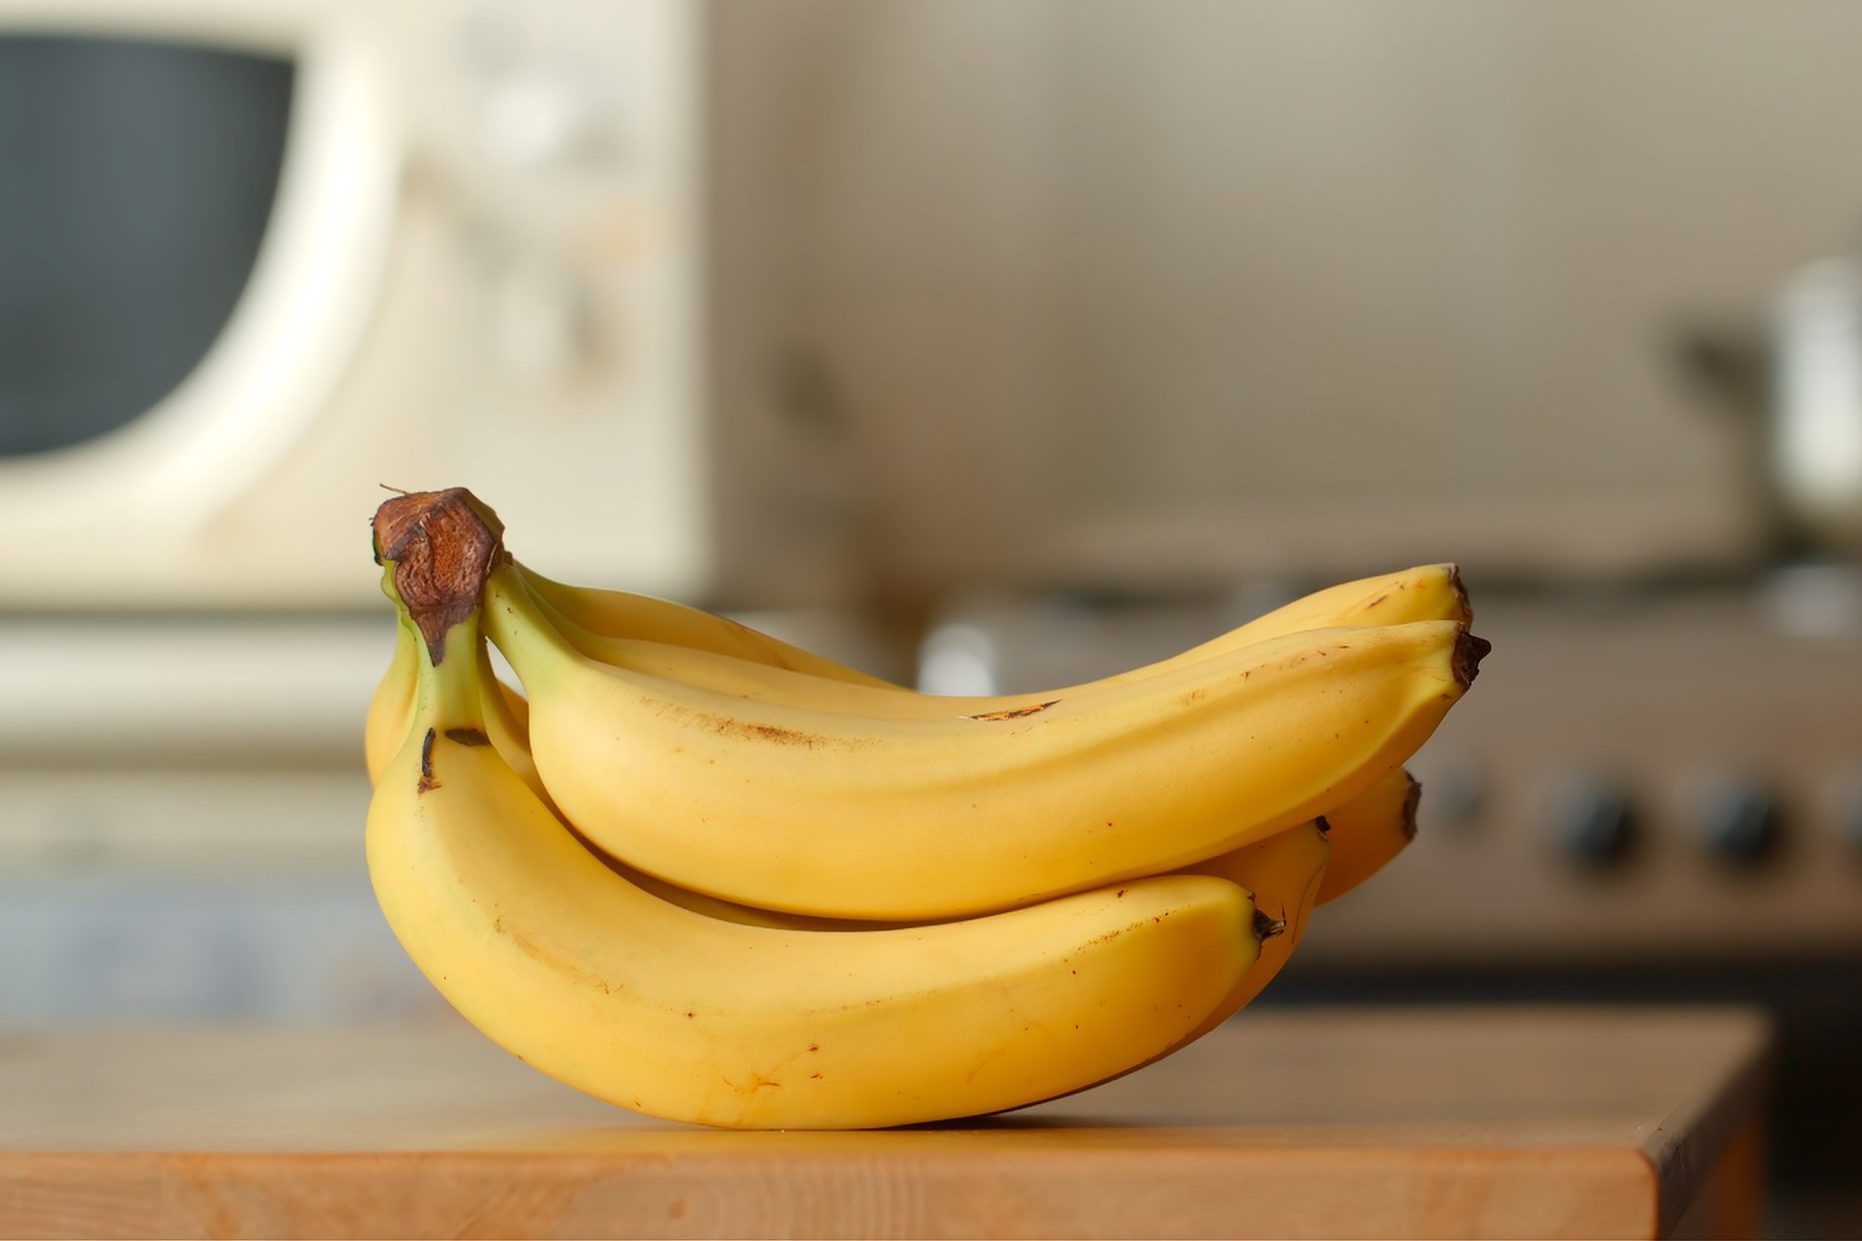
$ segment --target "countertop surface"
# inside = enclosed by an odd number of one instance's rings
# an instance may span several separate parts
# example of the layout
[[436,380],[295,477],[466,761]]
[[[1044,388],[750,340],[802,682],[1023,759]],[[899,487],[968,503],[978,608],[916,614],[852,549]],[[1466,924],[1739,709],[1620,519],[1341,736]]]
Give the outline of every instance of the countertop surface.
[[1256,1010],[1156,1066],[1091,1091],[999,1118],[883,1132],[725,1132],[664,1124],[609,1107],[536,1074],[460,1024],[384,1029],[97,1028],[7,1032],[0,1047],[0,1235],[537,1235],[1650,1236],[1745,1227],[1756,1204],[1758,1114],[1768,1027],[1744,1009],[1469,1008]]

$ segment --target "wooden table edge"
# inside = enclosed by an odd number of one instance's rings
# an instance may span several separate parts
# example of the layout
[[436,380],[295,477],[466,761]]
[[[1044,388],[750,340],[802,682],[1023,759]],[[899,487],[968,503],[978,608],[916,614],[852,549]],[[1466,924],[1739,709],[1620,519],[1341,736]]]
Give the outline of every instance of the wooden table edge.
[[1642,1146],[1642,1153],[1658,1183],[1660,1211],[1656,1235],[1669,1236],[1731,1150],[1762,1118],[1776,1040],[1777,1022],[1768,1012],[1754,1007],[1714,1006],[1706,1011],[1746,1022],[1742,1045],[1733,1056],[1723,1088],[1697,1105],[1677,1109],[1656,1126]]
[[[961,1153],[927,1161],[922,1153],[877,1151],[860,1161],[859,1177],[883,1179],[890,1164],[918,1187],[926,1206],[916,1228],[886,1235],[975,1236],[979,1225],[956,1207],[966,1193],[1011,1162],[1021,1202],[1041,1224],[997,1236],[1314,1237],[1358,1235],[1368,1193],[1373,1212],[1402,1234],[1421,1237],[1467,1235],[1456,1228],[1431,1228],[1428,1204],[1450,1199],[1481,1203],[1492,1235],[1566,1237],[1655,1237],[1659,1234],[1658,1175],[1644,1154],[1622,1145],[1576,1145],[1506,1150],[1475,1146],[1289,1144],[1173,1150],[1122,1148]],[[447,1235],[418,1227],[420,1188],[363,1227],[340,1211],[379,1182],[384,1164],[418,1169],[411,1181],[442,1197],[471,1184],[482,1201],[469,1212],[475,1229],[520,1236],[535,1204],[602,1198],[613,1205],[604,1218],[626,1225],[606,1231],[580,1226],[572,1235],[627,1237],[713,1235],[683,1227],[695,1189],[715,1185],[720,1164],[737,1178],[806,1185],[823,1201],[852,1188],[845,1159],[813,1151],[771,1151],[746,1172],[742,1152],[528,1151],[519,1175],[501,1150],[394,1151],[57,1151],[0,1153],[0,1238],[53,1237],[44,1225],[76,1199],[115,1205],[137,1223],[128,1231],[111,1231],[108,1210],[88,1216],[96,1228],[63,1235],[255,1235],[252,1221],[291,1215],[298,1236]],[[1507,1211],[1518,1198],[1493,1191],[1522,1180],[1583,1187],[1583,1203],[1561,1228],[1541,1232]],[[1180,1220],[1107,1210],[1107,1202],[1151,1203],[1161,1186],[1178,1197],[1228,1201],[1245,1226],[1185,1230]],[[830,1238],[870,1235],[859,1219],[835,1222],[805,1210],[806,1234]],[[732,1235],[785,1237],[790,1231],[737,1227]],[[1290,1182],[1325,1193],[1287,1193]],[[518,1204],[518,1213],[499,1215],[500,1203]],[[1082,1182],[1104,1192],[1081,1196]]]

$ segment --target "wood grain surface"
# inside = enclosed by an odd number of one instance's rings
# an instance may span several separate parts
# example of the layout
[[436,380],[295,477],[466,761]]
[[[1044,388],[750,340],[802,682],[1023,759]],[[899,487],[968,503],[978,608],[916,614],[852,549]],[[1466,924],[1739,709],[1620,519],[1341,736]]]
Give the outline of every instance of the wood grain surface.
[[1614,1237],[1750,1233],[1754,1225],[1765,1022],[1746,1010],[1446,1009],[1255,1011],[1164,1062],[1093,1091],[1001,1118],[883,1132],[724,1132],[664,1124],[610,1108],[537,1075],[461,1025],[408,1029],[105,1029],[7,1033],[0,1048],[0,1237],[735,1236]]

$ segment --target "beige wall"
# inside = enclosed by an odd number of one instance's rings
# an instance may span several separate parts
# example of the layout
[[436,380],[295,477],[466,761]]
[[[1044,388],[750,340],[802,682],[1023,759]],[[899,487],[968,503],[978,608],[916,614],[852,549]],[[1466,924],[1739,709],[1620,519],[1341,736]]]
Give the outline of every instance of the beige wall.
[[781,271],[758,285],[783,334],[825,359],[853,428],[869,553],[884,572],[919,585],[998,575],[1190,582],[1245,571],[1325,572],[1448,555],[1495,566],[1602,571],[1739,556],[1752,542],[1734,435],[1675,380],[1665,345],[1684,318],[1757,312],[1789,267],[1848,244],[1861,217],[1862,4],[1214,2],[1074,0],[739,3],[719,9],[718,122],[736,140],[739,211],[759,211]]

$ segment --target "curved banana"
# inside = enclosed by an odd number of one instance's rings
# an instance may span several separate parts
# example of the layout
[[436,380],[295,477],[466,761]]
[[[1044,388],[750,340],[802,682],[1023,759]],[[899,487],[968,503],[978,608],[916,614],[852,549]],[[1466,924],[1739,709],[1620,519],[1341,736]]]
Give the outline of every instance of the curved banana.
[[1333,844],[1331,860],[1317,894],[1317,903],[1325,904],[1349,892],[1385,866],[1413,840],[1416,834],[1416,814],[1422,786],[1401,768],[1363,794],[1326,813]]
[[1315,820],[1190,869],[1239,882],[1255,894],[1255,925],[1261,934],[1259,958],[1254,966],[1196,1029],[1165,1053],[1179,1049],[1217,1027],[1252,1001],[1290,960],[1304,932],[1332,847],[1322,820]]
[[675,884],[747,905],[834,917],[922,920],[1014,906],[1136,875],[1175,869],[1294,825],[1367,790],[1414,752],[1468,685],[1486,646],[1453,620],[1313,631],[1243,648],[1172,671],[994,717],[926,720],[846,715],[739,698],[590,661],[557,633],[508,563],[485,585],[485,625],[530,692],[532,750],[544,783],[572,824],[607,852]]
[[[764,702],[859,714],[932,719],[1007,710],[1095,688],[1090,686],[1011,697],[948,697],[852,684],[698,649],[592,633],[564,616],[533,590],[540,609],[580,653],[606,664]],[[1471,613],[1453,566],[1441,565],[1412,569],[1319,592],[1243,626],[1260,641],[1315,626],[1343,626],[1375,613],[1396,624],[1419,620],[1464,620]],[[1323,904],[1351,890],[1387,863],[1415,836],[1415,809],[1421,788],[1400,768],[1359,796],[1324,812],[1333,830],[1332,861],[1316,901]],[[1137,680],[1143,669],[1094,684]],[[1167,660],[1149,667],[1160,671],[1183,666],[1179,661]]]
[[792,645],[739,622],[683,604],[630,592],[570,586],[550,579],[527,568],[520,569],[527,584],[552,610],[583,629],[709,652],[760,664],[855,684],[898,691],[903,687]]
[[1304,933],[1331,859],[1337,855],[1337,842],[1328,826],[1328,817],[1321,817],[1191,867],[1186,871],[1228,879],[1253,894],[1258,928],[1278,930],[1262,936],[1258,962],[1179,1046],[1194,1040],[1229,1018],[1254,999],[1288,962]]
[[915,928],[838,933],[765,929],[708,918],[646,894],[584,850],[488,743],[475,616],[447,629],[438,666],[418,645],[419,691],[410,731],[385,771],[368,810],[368,870],[385,917],[416,964],[471,1023],[531,1066],[597,1097],[665,1119],[738,1127],[855,1127],[893,1125],[993,1112],[1079,1089],[1126,1071],[1177,1044],[1238,986],[1257,957],[1253,904],[1233,882],[1196,874],[1147,879],[972,920]]
[[[1263,944],[1261,959],[1226,1012],[1232,1015],[1270,981],[1297,942],[1314,899],[1309,879],[1316,877],[1328,856],[1353,875],[1351,887],[1381,866],[1413,832],[1414,798],[1420,787],[1401,768],[1358,799],[1315,820],[1184,869],[1226,878],[1250,892],[1262,914],[1286,925],[1286,934]],[[619,862],[595,849],[602,861],[651,894],[708,916],[747,925],[794,929],[853,930],[906,924],[824,918],[766,910],[734,903],[678,887]],[[523,718],[492,722],[507,698],[492,694],[484,702],[491,744],[531,789],[549,801],[536,777]],[[409,697],[414,687],[415,647],[409,634],[383,684],[405,673]],[[1321,904],[1331,886],[1330,878],[1318,891]],[[491,672],[481,665],[481,684],[489,684]]]
[[[1279,972],[1302,934],[1333,846],[1328,816],[1322,816],[1265,839],[1169,874],[1205,874],[1229,880],[1250,894],[1257,910],[1257,930],[1262,932],[1260,960],[1207,1024],[1212,1027],[1244,1006]],[[848,931],[939,923],[895,923],[825,918],[766,910],[730,902],[686,889],[631,868],[594,850],[606,863],[636,885],[659,898],[724,921],[770,928]]]
[[[950,721],[1032,713],[1061,700],[1094,695],[1117,686],[1139,684],[1154,676],[1187,671],[1204,661],[1163,664],[1078,686],[1012,695],[969,696],[939,695],[842,681],[705,651],[637,638],[619,638],[592,633],[551,609],[547,602],[533,595],[537,610],[572,647],[587,659],[623,670],[729,696],[798,709],[883,718]],[[1302,631],[1266,632],[1261,641]],[[1448,619],[1428,616],[1402,619]],[[1224,655],[1244,648],[1236,645]]]
[[1427,565],[1338,585],[1308,595],[1175,656],[1088,683],[1027,694],[979,696],[927,695],[899,687],[788,645],[720,617],[710,617],[716,628],[702,631],[703,641],[682,640],[698,632],[695,619],[709,614],[643,596],[567,586],[536,575],[519,563],[516,568],[542,609],[583,653],[602,661],[724,692],[828,710],[939,718],[1013,710],[1049,699],[1068,697],[1182,668],[1263,640],[1309,629],[1441,619],[1470,624],[1472,612],[1454,564]]
[[[1408,773],[1398,770],[1360,796],[1325,812],[1333,831],[1332,859],[1317,898],[1320,905],[1343,895],[1381,868],[1415,836],[1415,807],[1420,790]],[[752,696],[770,690],[758,674],[775,673],[777,692],[800,705],[822,679],[700,650],[600,637],[575,628],[565,617],[551,617],[583,653],[596,657],[635,645],[658,656],[660,663],[613,660],[619,664],[687,680]],[[394,658],[372,700],[365,737],[370,779],[375,783],[404,733],[414,693],[416,640],[411,624],[399,624]],[[1425,619],[1430,611],[1465,615],[1466,605],[1449,572],[1412,571],[1371,580],[1379,589],[1324,592],[1356,600],[1383,601],[1388,615],[1404,620]],[[483,684],[497,684],[501,693],[485,702],[493,744],[533,789],[547,798],[528,748],[525,698],[493,676],[483,668]],[[763,925],[837,927],[840,920],[761,910],[682,889],[634,871],[635,881],[662,896],[720,917]],[[933,696],[891,691],[867,695],[871,707],[911,713],[912,706],[946,701]],[[1268,634],[1273,623],[1323,619],[1307,599],[1255,622]],[[1229,854],[1203,865],[1219,869]],[[1262,968],[1253,974],[1262,980],[1272,972]],[[1237,880],[1252,891],[1256,885]]]

